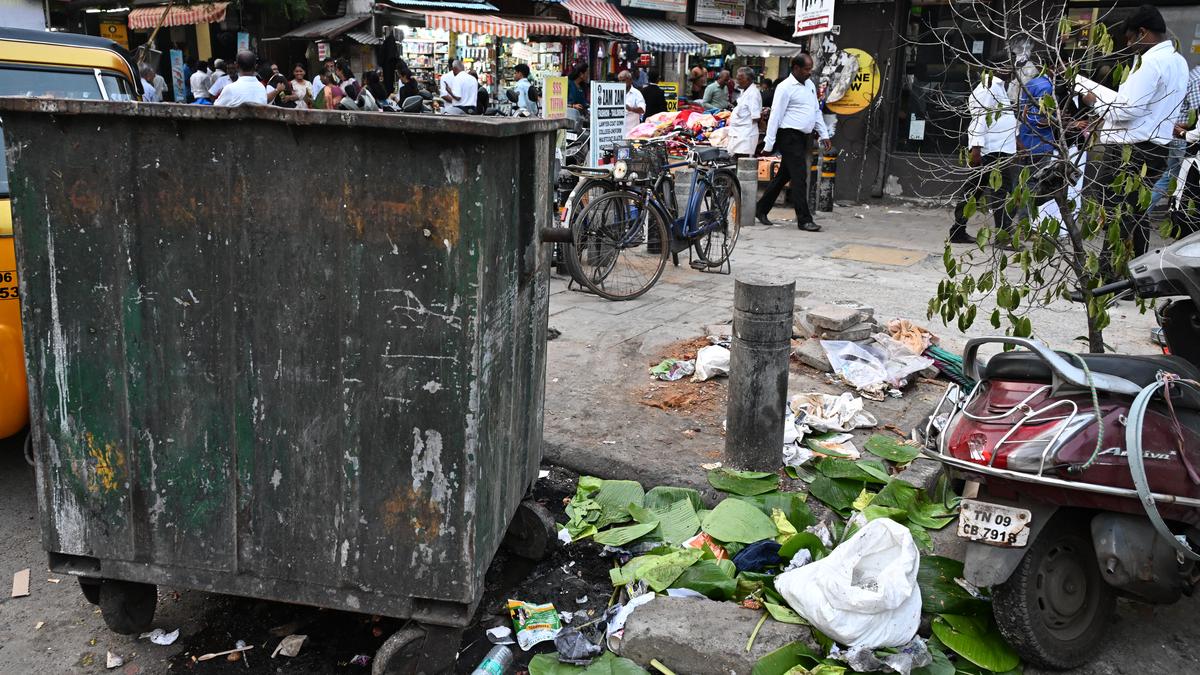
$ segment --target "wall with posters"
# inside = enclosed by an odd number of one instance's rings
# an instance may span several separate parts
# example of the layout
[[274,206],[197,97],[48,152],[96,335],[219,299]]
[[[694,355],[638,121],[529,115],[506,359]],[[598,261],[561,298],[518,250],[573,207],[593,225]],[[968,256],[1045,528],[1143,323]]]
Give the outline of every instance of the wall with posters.
[[700,24],[708,24],[738,26],[744,26],[746,18],[746,0],[696,0],[694,22]]

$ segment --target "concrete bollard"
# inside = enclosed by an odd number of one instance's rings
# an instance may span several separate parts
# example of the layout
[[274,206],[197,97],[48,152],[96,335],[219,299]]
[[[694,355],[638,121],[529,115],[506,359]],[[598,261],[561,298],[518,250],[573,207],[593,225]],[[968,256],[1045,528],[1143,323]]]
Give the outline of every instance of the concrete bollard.
[[795,299],[794,282],[782,283],[752,278],[740,278],[735,281],[735,289],[725,452],[725,463],[736,468],[765,471],[776,471],[782,462],[783,424],[787,393],[790,347]]
[[739,229],[753,226],[758,195],[758,160],[754,157],[749,158],[739,158],[737,165],[737,176],[741,193],[741,200],[737,207]]

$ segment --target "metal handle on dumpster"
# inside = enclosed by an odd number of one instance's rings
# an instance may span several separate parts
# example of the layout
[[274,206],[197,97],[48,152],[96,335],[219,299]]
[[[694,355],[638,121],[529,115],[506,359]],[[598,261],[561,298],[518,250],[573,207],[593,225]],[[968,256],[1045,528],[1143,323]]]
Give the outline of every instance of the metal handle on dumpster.
[[572,243],[573,241],[570,228],[564,227],[542,227],[540,236],[543,243]]

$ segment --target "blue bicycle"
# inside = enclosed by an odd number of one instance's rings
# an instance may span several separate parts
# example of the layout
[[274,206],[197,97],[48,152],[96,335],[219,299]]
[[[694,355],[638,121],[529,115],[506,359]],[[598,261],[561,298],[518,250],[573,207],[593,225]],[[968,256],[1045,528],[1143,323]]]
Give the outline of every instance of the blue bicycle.
[[[641,296],[659,280],[669,257],[690,249],[693,253],[691,267],[704,271],[724,270],[739,235],[737,212],[741,192],[730,155],[720,148],[690,147],[683,162],[668,162],[667,143],[678,143],[671,137],[619,143],[613,150],[614,163],[606,168],[615,188],[588,201],[586,208],[570,221],[572,245],[565,258],[573,278],[593,293],[610,300],[629,300]],[[692,168],[686,208],[681,214],[676,201],[673,168]]]

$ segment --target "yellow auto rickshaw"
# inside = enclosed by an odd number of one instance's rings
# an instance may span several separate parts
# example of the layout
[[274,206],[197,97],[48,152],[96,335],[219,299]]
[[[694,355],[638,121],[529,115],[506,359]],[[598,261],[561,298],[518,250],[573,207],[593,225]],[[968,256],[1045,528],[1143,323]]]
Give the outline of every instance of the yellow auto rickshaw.
[[[0,28],[0,96],[60,98],[100,100],[133,100],[139,98],[135,66],[128,52],[112,41],[94,36]],[[6,162],[0,160],[0,439],[12,436],[25,427],[28,421],[28,400],[19,306],[19,294]],[[3,127],[0,119],[0,154],[3,150]]]

